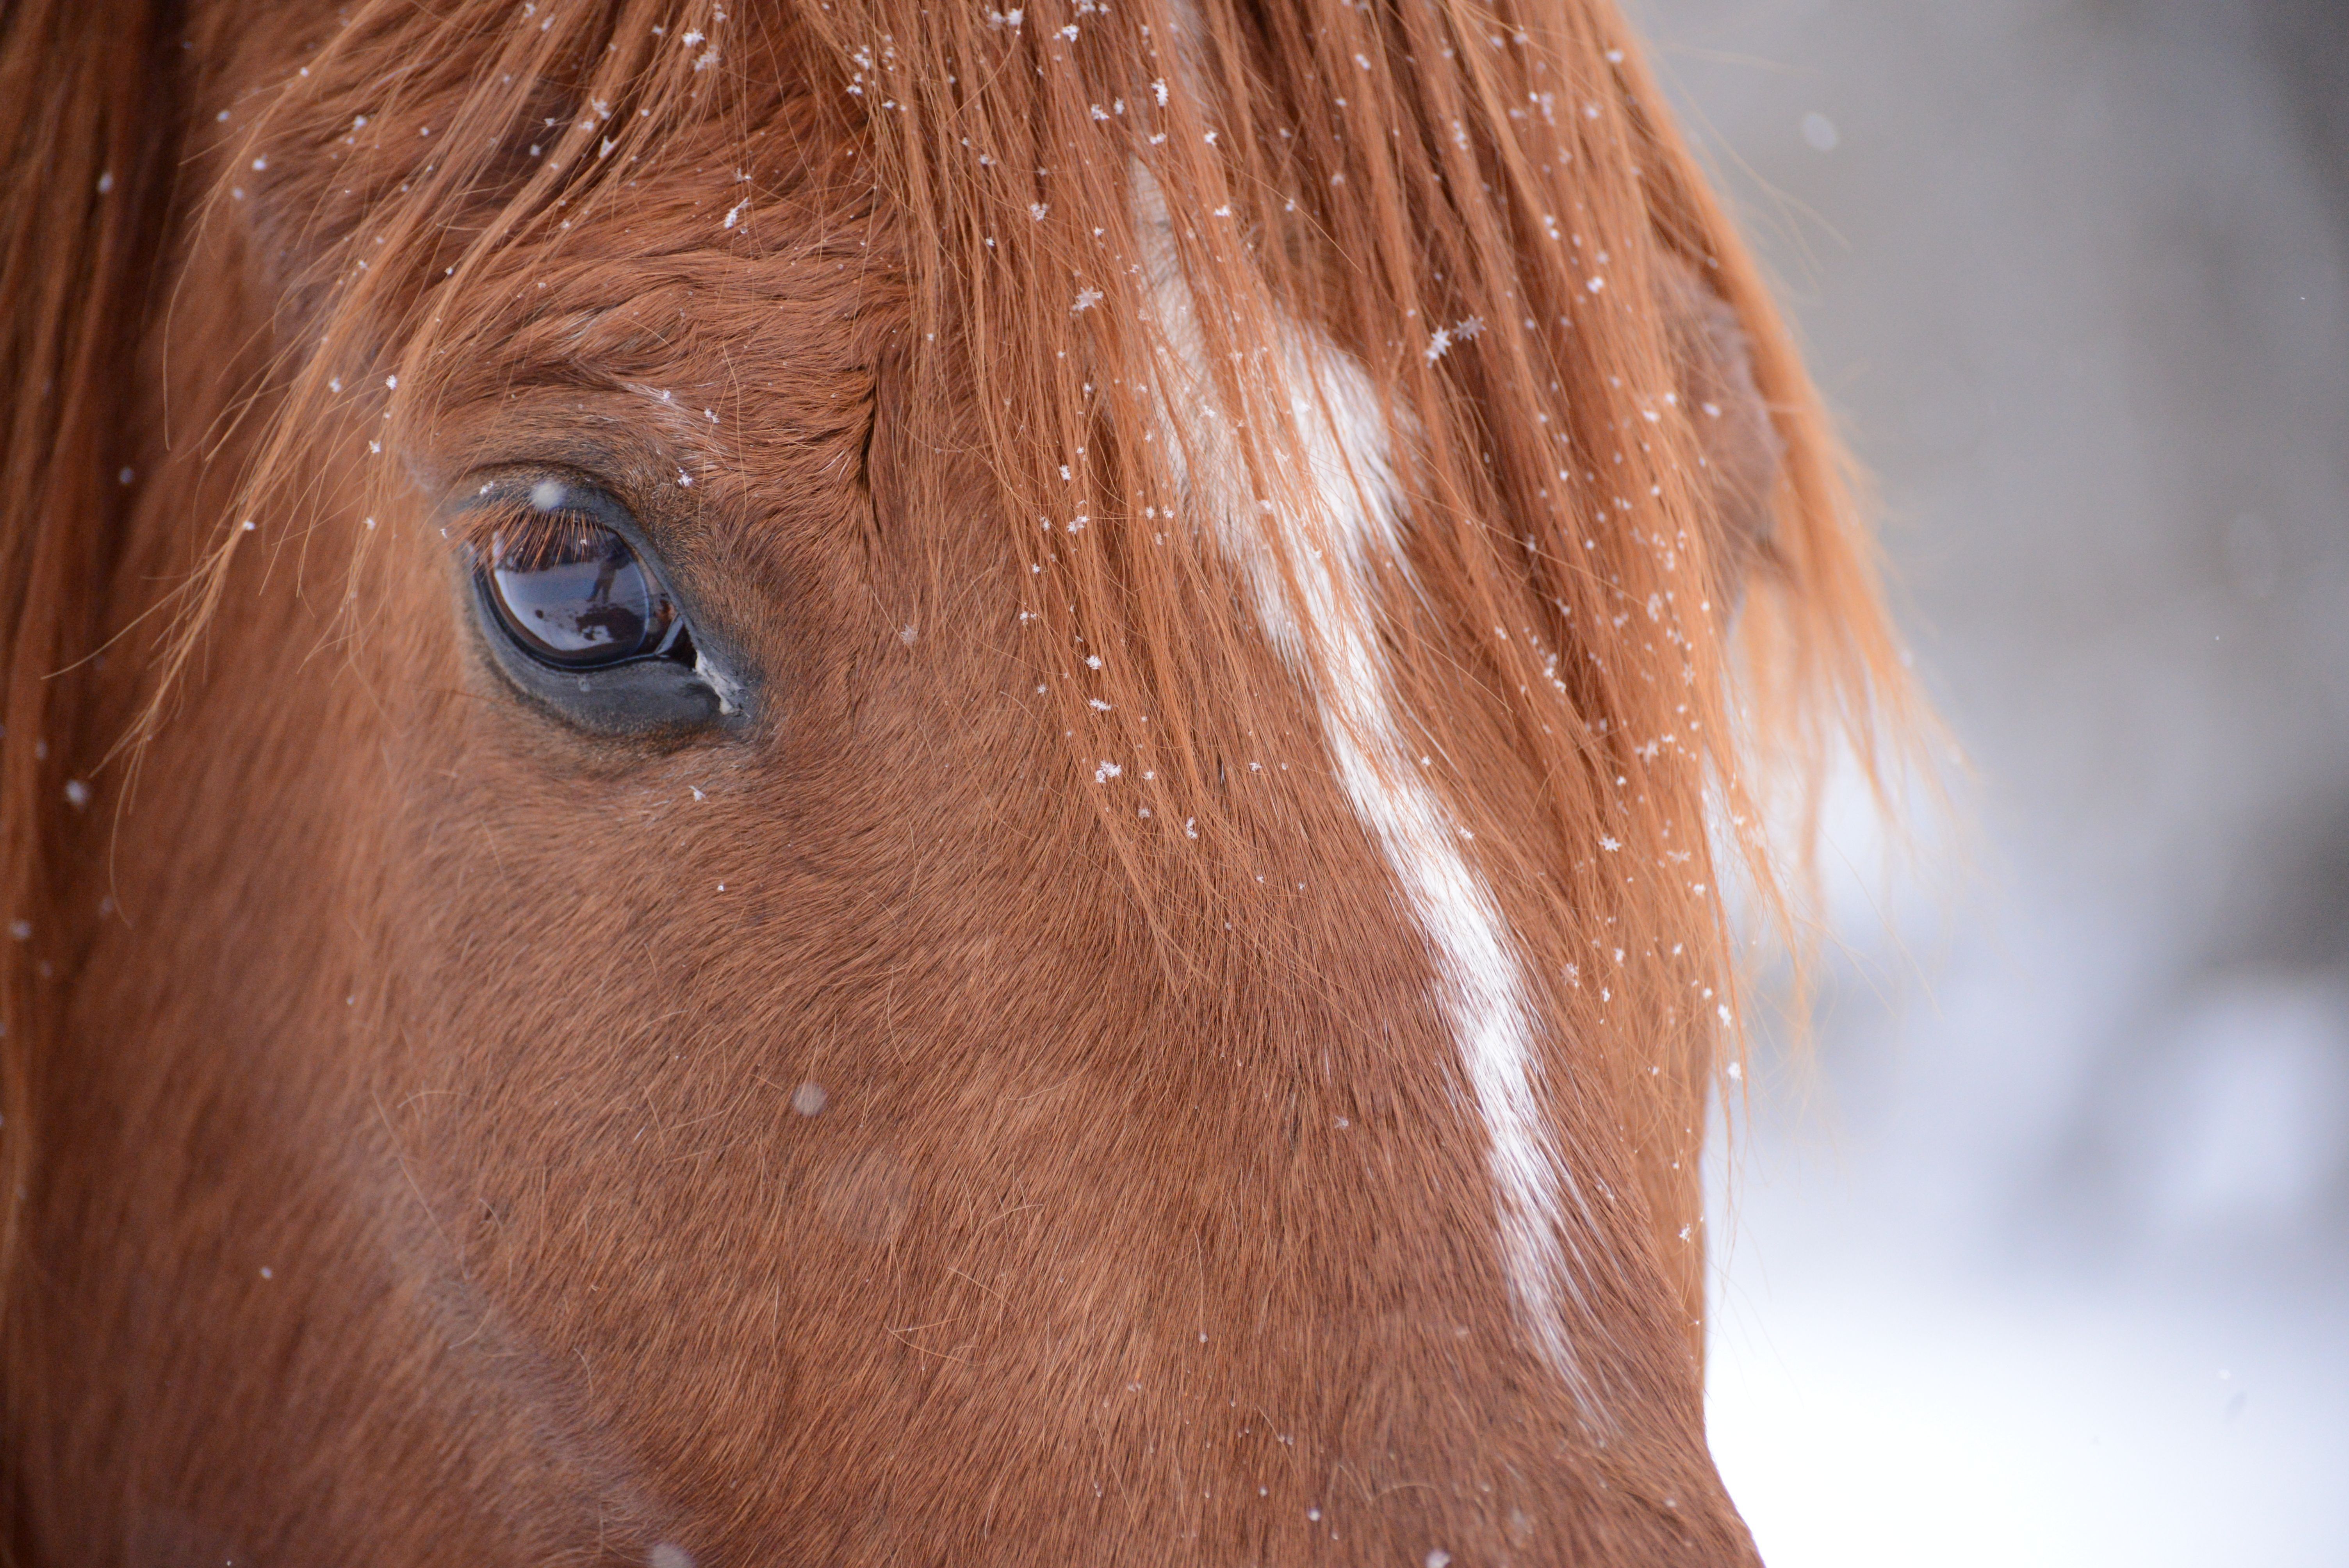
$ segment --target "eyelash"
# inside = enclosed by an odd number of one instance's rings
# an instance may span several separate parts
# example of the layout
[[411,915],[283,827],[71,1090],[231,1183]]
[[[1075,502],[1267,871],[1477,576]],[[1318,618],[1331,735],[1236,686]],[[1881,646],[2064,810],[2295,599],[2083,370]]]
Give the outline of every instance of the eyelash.
[[481,498],[451,519],[441,530],[461,558],[470,562],[489,559],[500,536],[512,537],[522,533],[551,535],[555,528],[567,524],[579,529],[605,526],[577,509],[542,513],[532,506],[526,494],[489,493],[486,486]]

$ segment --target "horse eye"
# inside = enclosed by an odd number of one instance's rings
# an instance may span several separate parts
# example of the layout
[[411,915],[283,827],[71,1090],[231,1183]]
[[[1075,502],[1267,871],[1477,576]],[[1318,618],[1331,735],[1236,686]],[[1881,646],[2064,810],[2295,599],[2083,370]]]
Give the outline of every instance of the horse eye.
[[524,517],[493,533],[477,565],[485,599],[505,634],[530,655],[558,668],[587,671],[673,652],[684,623],[665,585],[624,536],[576,511],[548,511]]
[[672,592],[634,516],[616,495],[591,481],[532,476],[502,483],[494,477],[460,504],[481,518],[460,558],[482,650],[513,691],[541,710],[590,734],[617,738],[683,737],[746,717],[756,689],[738,657],[687,623],[686,603]]

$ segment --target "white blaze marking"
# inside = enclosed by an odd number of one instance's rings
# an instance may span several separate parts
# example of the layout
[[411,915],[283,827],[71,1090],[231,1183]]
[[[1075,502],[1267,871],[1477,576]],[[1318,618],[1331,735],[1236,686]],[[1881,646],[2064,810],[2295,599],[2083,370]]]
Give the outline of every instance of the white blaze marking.
[[[1581,1302],[1553,1220],[1562,1178],[1578,1209],[1582,1197],[1560,1162],[1535,1092],[1537,1028],[1518,960],[1491,889],[1460,852],[1461,827],[1415,768],[1400,733],[1392,682],[1377,639],[1377,562],[1407,572],[1398,526],[1398,493],[1380,400],[1361,366],[1310,330],[1291,325],[1281,336],[1284,383],[1309,473],[1282,499],[1250,500],[1246,469],[1219,417],[1193,420],[1169,448],[1192,499],[1217,515],[1222,549],[1245,575],[1257,612],[1283,663],[1310,688],[1342,789],[1390,865],[1435,956],[1437,994],[1489,1136],[1502,1262],[1517,1307],[1540,1352],[1569,1387],[1587,1417],[1596,1413],[1589,1387],[1563,1330],[1561,1292]],[[1213,408],[1214,392],[1155,183],[1136,170],[1137,206],[1153,265],[1154,304],[1177,363],[1162,367],[1168,409]]]

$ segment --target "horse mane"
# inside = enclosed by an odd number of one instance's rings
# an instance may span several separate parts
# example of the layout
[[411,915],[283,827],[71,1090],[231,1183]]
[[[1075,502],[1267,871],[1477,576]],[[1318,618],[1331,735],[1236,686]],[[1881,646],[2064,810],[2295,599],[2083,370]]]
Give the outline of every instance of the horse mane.
[[[1204,455],[1166,422],[1176,366],[1201,377],[1245,494],[1292,497],[1308,436],[1277,349],[1303,325],[1381,388],[1412,559],[1381,568],[1398,614],[1379,632],[1450,803],[1486,859],[1547,903],[1526,943],[1553,972],[1619,949],[1607,982],[1562,988],[1566,1029],[1613,1066],[1631,1142],[1649,1153],[1695,1148],[1688,1106],[1725,1057],[1735,987],[1713,820],[1735,823],[1728,855],[1770,902],[1785,867],[1754,827],[1758,743],[1815,759],[1838,731],[1873,758],[1876,724],[1907,701],[1841,452],[1763,282],[1672,126],[1635,42],[1606,0],[1447,0],[1369,8],[1337,0],[1033,0],[1023,7],[840,0],[773,13],[747,0],[619,0],[523,7],[506,0],[353,0],[298,68],[241,108],[208,222],[245,201],[285,300],[260,455],[186,593],[140,725],[158,723],[247,529],[291,526],[329,429],[348,462],[361,425],[395,448],[455,367],[493,357],[515,322],[516,280],[572,255],[575,223],[633,183],[738,160],[741,205],[646,238],[647,250],[759,263],[785,212],[854,193],[854,245],[910,294],[913,383],[944,422],[959,408],[1027,574],[1018,628],[1052,720],[1123,772],[1095,798],[1106,842],[1144,893],[1193,873],[1241,900],[1263,837],[1226,808],[1217,749],[1180,716],[1216,712],[1235,733],[1282,722],[1250,689],[1261,645],[1190,477]],[[160,205],[162,115],[147,97],[157,26],[136,0],[19,0],[0,45],[8,168],[47,171],[5,191],[5,367],[17,396],[0,469],[0,594],[13,617],[6,671],[4,874],[9,918],[39,920],[49,898],[40,836],[61,805],[36,745],[66,724],[48,678],[92,641],[106,537],[121,510],[111,453]],[[1724,545],[1667,306],[1685,276],[1733,313],[1783,455],[1733,652]],[[28,1169],[24,1080],[40,1005],[31,943],[5,944],[0,1089],[12,1194]],[[1158,289],[1171,266],[1194,313],[1176,343]],[[1525,819],[1507,777],[1539,780],[1538,820]],[[1274,547],[1292,588],[1306,564]]]
[[[161,25],[148,0],[23,0],[0,14],[0,378],[11,399],[0,433],[0,1264],[9,1257],[34,1154],[29,1078],[60,965],[58,898],[44,840],[66,805],[64,772],[79,719],[61,672],[88,653],[102,614],[106,571],[131,496],[119,474],[131,453],[127,415],[141,340],[134,330],[153,277],[171,181],[171,80]],[[0,1309],[5,1309],[7,1273],[0,1266]]]

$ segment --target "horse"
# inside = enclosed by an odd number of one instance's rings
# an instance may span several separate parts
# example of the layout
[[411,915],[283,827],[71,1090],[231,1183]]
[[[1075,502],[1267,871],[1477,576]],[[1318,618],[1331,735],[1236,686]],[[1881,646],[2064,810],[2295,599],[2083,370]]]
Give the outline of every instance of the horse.
[[1744,1563],[1755,1555],[1704,1444],[1702,1128],[1741,1050],[1740,953],[1724,879],[1783,905],[1795,861],[1760,825],[1786,762],[1886,721],[1902,680],[1845,461],[1794,343],[1619,15],[1599,0],[14,0],[0,26],[6,429],[0,466],[0,602],[6,613],[0,1023],[0,1519],[14,1563]]

